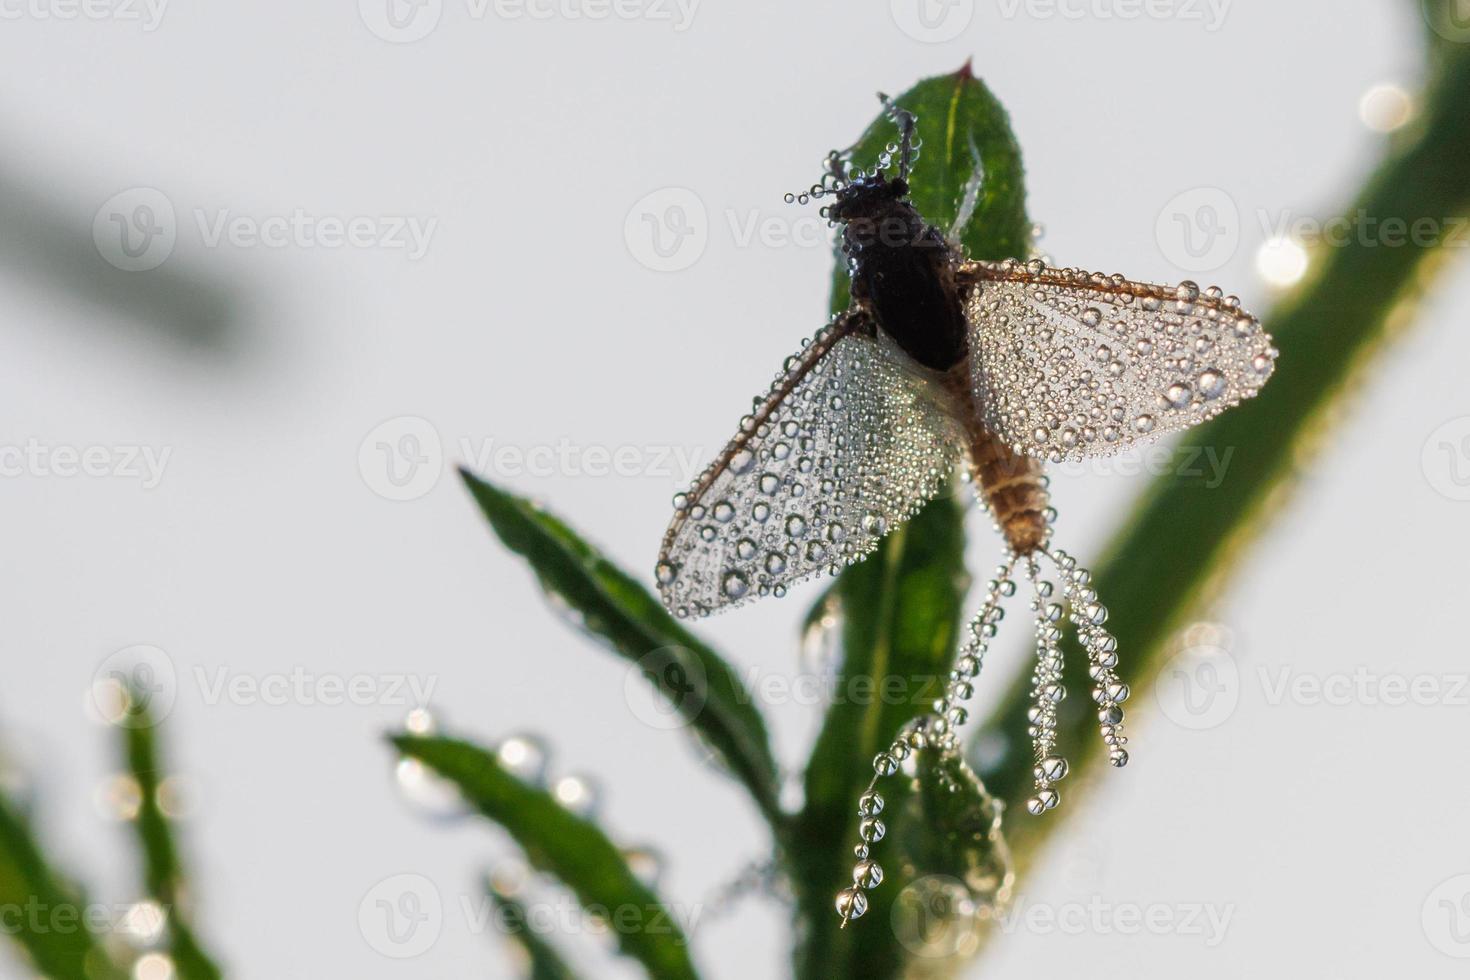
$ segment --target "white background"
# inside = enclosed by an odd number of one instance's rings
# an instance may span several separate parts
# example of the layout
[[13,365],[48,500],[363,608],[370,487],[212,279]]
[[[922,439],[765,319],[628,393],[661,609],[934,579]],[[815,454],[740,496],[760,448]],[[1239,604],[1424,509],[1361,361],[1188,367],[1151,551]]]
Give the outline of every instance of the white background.
[[[194,779],[200,807],[183,829],[206,937],[237,977],[508,977],[511,963],[496,935],[476,934],[459,905],[512,849],[481,822],[431,822],[402,800],[380,733],[401,723],[406,707],[208,703],[195,671],[259,678],[296,669],[343,678],[411,673],[436,682],[431,706],[445,726],[486,741],[534,730],[554,744],[553,772],[592,774],[612,834],[663,851],[666,895],[691,908],[768,847],[758,819],[737,788],[708,773],[683,737],[642,724],[624,699],[624,664],[570,632],[486,529],[450,471],[462,439],[499,446],[674,447],[706,459],[795,344],[824,320],[829,257],[824,247],[739,245],[726,215],[790,221],[803,213],[782,203],[875,114],[874,95],[973,61],[1009,109],[1026,156],[1030,209],[1058,260],[1153,280],[1183,277],[1154,236],[1165,203],[1196,186],[1222,188],[1239,208],[1238,248],[1212,277],[1262,311],[1271,299],[1253,265],[1263,215],[1331,215],[1369,170],[1384,141],[1358,120],[1358,96],[1383,80],[1416,87],[1422,25],[1411,2],[1236,0],[1213,31],[1204,5],[1126,21],[1104,0],[1052,8],[980,3],[958,38],[930,44],[904,33],[886,4],[702,3],[684,31],[668,20],[506,17],[445,0],[436,28],[414,43],[385,42],[353,1],[220,5],[174,0],[152,32],[136,21],[45,18],[58,0],[4,7],[0,185],[0,443],[170,447],[162,483],[28,473],[0,480],[3,745],[28,768],[43,837],[103,902],[136,896],[125,829],[98,813],[96,789],[118,764],[111,734],[83,711],[93,672],[117,648],[154,643],[173,658],[180,692],[165,731],[172,768]],[[1456,260],[1416,322],[1356,386],[1338,425],[1213,617],[1233,628],[1239,705],[1221,725],[1197,732],[1169,722],[1140,690],[1134,766],[1106,777],[1021,891],[1026,905],[1206,903],[1231,910],[1225,937],[1016,930],[972,969],[975,976],[1236,977],[1256,972],[1349,978],[1462,976],[1470,943],[1432,943],[1420,910],[1441,881],[1470,871],[1465,705],[1272,703],[1259,671],[1325,678],[1358,669],[1452,683],[1467,667],[1463,615],[1470,575],[1461,545],[1470,505],[1436,491],[1448,474],[1421,466],[1421,449],[1438,426],[1470,413],[1465,387],[1470,269]],[[551,505],[629,568],[647,574],[678,478],[668,471],[626,477],[498,472],[488,474]],[[195,213],[409,216],[438,222],[424,258],[391,249],[208,245]],[[125,274],[102,263],[89,232],[103,201],[136,186],[159,189],[176,209],[177,245],[157,271]],[[777,976],[790,942],[781,906],[757,896],[695,928],[698,963],[713,977]],[[443,439],[446,470],[430,492],[407,503],[379,497],[359,468],[359,446],[375,425],[403,415],[426,418]],[[358,928],[358,903],[384,877],[424,874],[446,905],[438,942],[417,960],[380,956]],[[688,187],[707,208],[707,248],[689,269],[660,274],[639,263],[624,236],[625,218],[647,193]],[[701,626],[742,668],[787,678],[800,670],[794,633],[814,588]],[[1142,479],[1094,474],[1057,478],[1062,543],[1095,554]],[[798,767],[818,709],[789,703],[768,708],[782,759]],[[566,944],[595,976],[637,975],[574,936]],[[989,692],[1026,659],[1012,644],[994,652]],[[971,568],[988,569],[997,545],[977,519]],[[202,307],[225,324],[203,340],[183,342]]]

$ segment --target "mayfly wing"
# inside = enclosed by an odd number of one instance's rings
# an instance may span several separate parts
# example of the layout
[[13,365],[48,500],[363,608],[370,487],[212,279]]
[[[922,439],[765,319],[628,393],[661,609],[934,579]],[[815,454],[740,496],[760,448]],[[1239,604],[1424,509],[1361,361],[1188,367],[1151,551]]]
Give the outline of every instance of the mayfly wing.
[[834,571],[871,553],[880,538],[943,489],[962,449],[937,384],[874,327],[871,317],[859,307],[835,319],[790,359],[729,444],[686,493],[675,498],[676,513],[663,541],[655,576],[665,604],[679,616],[699,616],[767,594],[781,595],[790,584],[825,571]]
[[1277,352],[1257,319],[1215,288],[1203,291],[1190,282],[1168,287],[1071,269],[1055,269],[1033,262],[968,262],[960,270],[960,280],[968,288],[972,383],[987,426],[1020,453],[1054,461],[1111,454],[1137,443],[1198,424],[1255,394],[1270,376]]

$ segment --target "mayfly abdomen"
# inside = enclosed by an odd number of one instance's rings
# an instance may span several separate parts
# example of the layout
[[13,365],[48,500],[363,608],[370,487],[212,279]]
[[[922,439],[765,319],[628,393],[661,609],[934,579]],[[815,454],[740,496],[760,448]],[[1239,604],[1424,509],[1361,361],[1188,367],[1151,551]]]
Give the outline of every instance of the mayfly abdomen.
[[962,363],[945,376],[944,385],[956,406],[964,432],[970,470],[977,492],[1003,536],[1010,551],[1017,555],[1027,555],[1044,546],[1049,536],[1049,498],[1041,461],[1014,451],[985,425],[973,395],[968,367]]

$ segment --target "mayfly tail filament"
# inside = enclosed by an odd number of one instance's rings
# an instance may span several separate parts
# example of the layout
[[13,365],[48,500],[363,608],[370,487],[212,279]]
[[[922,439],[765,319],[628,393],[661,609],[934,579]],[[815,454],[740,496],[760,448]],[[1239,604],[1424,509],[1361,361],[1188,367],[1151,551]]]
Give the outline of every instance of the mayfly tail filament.
[[[865,913],[868,903],[866,892],[883,882],[883,868],[873,859],[872,850],[887,832],[881,815],[886,801],[878,789],[881,780],[898,772],[913,750],[928,747],[963,759],[957,732],[969,715],[965,705],[971,697],[989,645],[1004,614],[1001,602],[1017,593],[1017,578],[1023,576],[1030,586],[1037,654],[1031,685],[1032,706],[1028,709],[1028,734],[1032,741],[1034,792],[1027,802],[1027,811],[1036,816],[1056,807],[1061,798],[1055,786],[1068,773],[1068,764],[1056,751],[1058,706],[1067,695],[1062,682],[1061,621],[1064,614],[1071,618],[1087,656],[1100,729],[1112,765],[1119,768],[1128,762],[1121,704],[1129,696],[1129,688],[1117,678],[1116,639],[1102,628],[1108,614],[1091,585],[1091,574],[1064,551],[1046,549],[1054,513],[1045,507],[1045,528],[1041,541],[1027,541],[1025,550],[1014,545],[1015,534],[1008,534],[1007,556],[987,585],[983,603],[967,628],[965,642],[951,671],[942,697],[934,703],[932,712],[906,723],[888,748],[873,759],[874,775],[858,803],[859,835],[852,885],[839,893],[835,903],[843,925]],[[1040,558],[1049,559],[1061,581],[1061,597],[1055,596],[1056,586],[1043,575]],[[982,477],[979,490],[993,516],[1001,517]],[[1044,478],[1037,478],[1044,495]]]

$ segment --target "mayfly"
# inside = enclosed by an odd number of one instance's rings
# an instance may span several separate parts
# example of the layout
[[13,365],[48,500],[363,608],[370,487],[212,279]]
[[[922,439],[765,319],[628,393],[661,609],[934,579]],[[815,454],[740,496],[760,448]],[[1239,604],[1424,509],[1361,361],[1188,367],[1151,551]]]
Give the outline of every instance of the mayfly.
[[[1087,570],[1051,543],[1054,520],[1042,464],[1105,455],[1202,422],[1255,394],[1271,374],[1277,352],[1259,323],[1233,296],[1186,281],[1169,287],[1016,259],[997,262],[967,260],[956,242],[925,221],[908,198],[916,117],[889,104],[900,135],[869,173],[854,169],[834,152],[814,196],[833,196],[823,213],[838,226],[851,278],[851,304],[791,357],[729,444],[676,502],[655,573],[663,601],[679,617],[697,617],[786,590],[797,581],[859,561],[888,533],[943,490],[961,460],[1004,541],[1005,553],[933,712],[911,721],[873,762],[874,776],[858,802],[859,836],[852,884],[836,898],[843,924],[865,912],[867,895],[884,877],[870,850],[885,834],[878,780],[893,773],[917,745],[953,752],[984,654],[1018,579],[1030,586],[1037,649],[1029,721],[1035,789],[1026,806],[1036,816],[1056,807],[1068,763],[1056,753],[1057,707],[1063,696],[1060,622],[1068,616],[1087,655],[1100,728],[1113,767],[1128,763],[1122,706],[1130,691],[1117,675],[1117,647]],[[1062,593],[1041,573],[1042,558],[1054,566]]]

